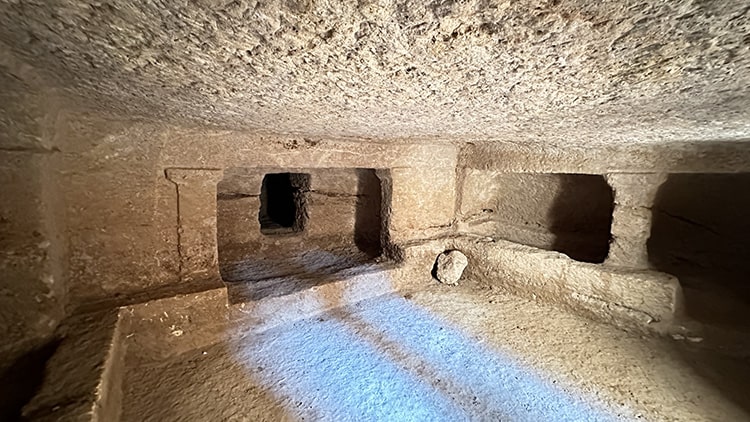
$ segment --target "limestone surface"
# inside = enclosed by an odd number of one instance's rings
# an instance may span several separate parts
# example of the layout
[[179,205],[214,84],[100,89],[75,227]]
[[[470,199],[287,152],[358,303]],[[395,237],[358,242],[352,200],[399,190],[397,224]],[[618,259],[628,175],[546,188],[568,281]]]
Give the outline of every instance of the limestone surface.
[[120,115],[284,133],[381,138],[426,137],[492,139],[505,142],[544,140],[549,143],[618,142],[747,138],[750,131],[749,15],[746,1],[657,0],[593,1],[580,0],[460,1],[368,0],[348,3],[330,0],[272,1],[163,0],[145,1],[52,0],[41,2],[2,0],[0,4],[0,45],[46,75],[53,86],[63,87],[83,104]]
[[436,276],[439,281],[445,284],[457,285],[464,270],[468,265],[468,258],[461,252],[457,250],[453,250],[442,253],[438,257],[436,263]]

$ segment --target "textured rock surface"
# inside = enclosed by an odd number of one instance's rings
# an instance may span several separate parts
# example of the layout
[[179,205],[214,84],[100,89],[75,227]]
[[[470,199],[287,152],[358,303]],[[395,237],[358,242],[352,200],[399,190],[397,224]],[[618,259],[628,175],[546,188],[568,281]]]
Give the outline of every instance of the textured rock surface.
[[35,2],[4,0],[0,4],[0,39],[17,55],[45,73],[55,86],[63,86],[92,106],[126,114],[279,132],[376,137],[435,136],[443,137],[474,136],[516,141],[541,139],[567,143],[683,139],[732,139],[749,135],[748,96],[750,84],[748,37],[750,23],[745,0],[715,2],[639,0],[594,2],[582,0],[464,1],[424,1],[390,0],[350,2],[316,1],[116,1],[111,2],[58,0]]
[[119,310],[115,308],[97,313],[78,315],[67,320],[61,330],[64,337],[51,359],[47,362],[44,383],[32,400],[25,406],[23,414],[25,420],[44,421],[118,421],[122,404],[121,388],[124,371],[123,367],[125,355],[120,328]]
[[[19,399],[21,405],[27,385],[33,384],[37,370],[38,358],[19,358],[24,354],[35,349],[34,356],[47,349],[45,345],[64,316],[68,300],[68,260],[64,199],[61,194],[60,175],[62,163],[53,129],[59,113],[53,100],[48,98],[35,77],[25,70],[24,66],[0,48],[0,339],[0,385],[9,386],[0,393],[0,419],[14,420],[16,415],[9,415],[5,412],[20,413],[20,409],[9,410],[9,403]],[[28,75],[26,80],[15,77],[11,72]]]
[[667,274],[650,271],[625,271],[600,265],[576,262],[559,253],[546,251],[501,240],[490,241],[459,239],[448,244],[463,251],[473,264],[467,271],[466,278],[487,286],[494,286],[510,292],[559,305],[577,313],[615,324],[644,330],[648,324],[659,322],[664,323],[650,329],[664,329],[671,324],[675,316],[682,308],[682,294],[678,280]]
[[[75,281],[70,287],[71,301],[76,303],[106,301],[121,303],[143,300],[142,293],[151,298],[192,291],[178,279],[181,262],[179,258],[178,217],[178,202],[178,186],[167,178],[168,169],[210,170],[207,176],[215,169],[245,168],[260,173],[297,170],[342,169],[368,168],[387,173],[393,168],[399,169],[394,181],[384,176],[390,187],[382,189],[394,233],[406,240],[427,237],[427,230],[449,230],[454,211],[452,200],[438,201],[433,199],[454,197],[455,184],[454,180],[458,149],[449,143],[408,143],[354,142],[326,139],[257,135],[232,131],[189,129],[148,123],[133,123],[75,114],[61,120],[55,135],[61,142],[59,155],[66,170],[60,177],[70,241],[70,272]],[[206,190],[191,195],[196,213],[181,215],[193,223],[183,240],[206,246],[197,262],[214,262],[216,242],[211,240],[217,201],[216,182],[213,186],[198,184]],[[322,235],[333,224],[325,213],[315,213],[307,223],[307,230]],[[441,184],[433,183],[433,177],[440,178]]]
[[553,250],[564,253],[574,259],[587,262],[603,262],[608,253],[613,202],[613,191],[602,176],[583,174],[565,174],[505,173],[486,170],[466,169],[462,178],[460,216],[466,231],[549,250]]
[[615,193],[615,205],[612,223],[612,239],[607,263],[611,265],[645,269],[650,267],[647,243],[651,233],[654,200],[659,187],[666,179],[668,175],[656,173],[657,174],[613,174],[607,175],[607,181],[612,186]]
[[[318,376],[321,365],[350,366],[345,379],[363,380],[349,374],[373,370],[379,358],[361,360],[367,353],[337,353],[328,360],[324,355],[350,339],[425,382],[431,393],[445,393],[478,419],[498,410],[561,414],[569,408],[551,408],[534,401],[519,408],[516,403],[539,394],[512,394],[509,401],[486,397],[487,391],[509,392],[508,383],[531,389],[539,379],[513,369],[520,362],[563,391],[590,394],[596,401],[614,406],[622,420],[634,419],[626,415],[639,413],[651,420],[745,419],[745,411],[690,368],[717,368],[724,372],[710,374],[711,378],[741,389],[747,382],[747,363],[685,344],[635,335],[610,326],[598,324],[525,299],[475,287],[487,277],[450,289],[431,282],[428,271],[438,250],[443,250],[452,240],[440,240],[407,248],[405,266],[354,276],[342,275],[338,281],[285,296],[229,306],[224,288],[120,308],[119,321],[112,312],[94,321],[81,317],[51,361],[48,372],[58,381],[66,371],[77,370],[69,390],[51,382],[26,409],[32,416],[76,416],[99,415],[99,420],[115,420],[121,384],[123,420],[188,420],[243,415],[260,418],[337,411],[342,406],[315,399],[326,396],[327,387],[289,395],[282,385],[297,385],[272,378],[291,361],[300,365],[297,374],[283,379],[313,379],[328,386],[332,375]],[[595,274],[607,274],[601,267],[571,263],[565,280],[543,286],[558,300],[566,300],[564,285],[577,278],[583,291],[599,295],[598,310],[608,312],[606,305],[651,307],[663,299],[648,278],[624,274],[613,275],[607,286],[597,286]],[[505,253],[484,243],[464,244],[481,258],[489,259],[491,270],[511,267],[526,284],[525,273],[551,254],[523,247],[501,247]],[[379,392],[412,377],[390,377],[388,371],[376,371],[373,375],[379,382],[351,391],[384,399]],[[303,335],[292,343],[291,360],[282,357],[278,346],[253,352],[253,346],[286,335],[291,329]],[[465,376],[468,370],[488,375],[487,368],[521,377]],[[557,256],[544,266],[551,271],[567,259]],[[442,357],[434,360],[421,353],[422,344]],[[494,365],[509,353],[515,357],[501,366]],[[732,350],[744,353],[746,349],[734,342]],[[274,361],[248,366],[257,358]],[[365,411],[361,405],[350,408],[359,415]],[[644,292],[658,296],[641,298]],[[690,359],[679,359],[686,352]]]
[[436,261],[436,276],[439,281],[445,284],[456,285],[458,284],[460,278],[468,264],[468,258],[462,252],[455,250],[451,251],[447,251],[439,255]]
[[[159,322],[157,311],[148,323],[164,326],[163,330],[146,331],[132,338],[172,352],[162,356],[144,355],[134,349],[126,376],[123,421],[231,420],[238,418],[285,420],[320,419],[336,411],[352,413],[333,416],[335,420],[373,420],[373,411],[396,412],[402,401],[390,401],[391,406],[366,407],[406,381],[413,378],[428,386],[428,391],[464,408],[468,419],[493,419],[490,412],[502,406],[504,415],[537,415],[542,408],[551,413],[534,420],[559,420],[549,402],[533,400],[548,390],[523,395],[530,374],[539,375],[546,384],[578,397],[589,397],[618,409],[623,420],[635,420],[638,413],[644,420],[667,421],[745,420],[748,416],[746,404],[723,395],[712,381],[739,388],[746,384],[747,362],[701,352],[693,344],[636,335],[515,296],[434,285],[404,299],[397,295],[382,296],[299,320],[285,321],[263,332],[244,333],[240,327],[211,325],[222,310],[186,326],[185,334],[176,338],[168,328],[174,321]],[[366,388],[343,388],[349,399],[328,405],[346,383],[327,383],[341,373],[357,375],[353,382],[372,380]],[[379,364],[367,350],[405,371],[406,376],[395,378]],[[409,398],[410,416],[423,398],[410,387],[402,395]],[[316,387],[305,390],[305,394],[289,394],[289,387],[310,385],[305,381],[314,382]],[[210,331],[211,341],[198,342],[186,334]],[[726,374],[703,377],[700,368],[723,368]],[[505,391],[509,400],[488,399],[488,391]],[[291,353],[279,341],[296,334]],[[166,306],[169,315],[183,314],[184,308]],[[353,345],[366,345],[364,353],[352,354]],[[505,358],[501,371],[495,372],[497,359]],[[297,362],[299,371],[289,371],[289,362]],[[571,420],[592,420],[585,414]],[[318,377],[322,366],[329,375]],[[525,370],[520,373],[515,370],[520,363]],[[374,400],[359,400],[363,396],[371,396]],[[350,401],[361,405],[343,406]],[[391,419],[403,419],[403,413]]]

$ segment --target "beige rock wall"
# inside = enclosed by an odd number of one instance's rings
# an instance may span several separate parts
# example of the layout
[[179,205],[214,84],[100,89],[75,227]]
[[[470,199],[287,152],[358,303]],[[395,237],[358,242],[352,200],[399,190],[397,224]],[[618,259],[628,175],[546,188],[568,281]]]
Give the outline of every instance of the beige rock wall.
[[[313,172],[322,185],[318,192],[311,192],[311,202],[328,206],[310,208],[309,232],[316,238],[344,236],[351,245],[351,219],[352,203],[325,196],[325,189],[348,192],[353,188],[351,174],[356,169],[376,169],[383,184],[383,197],[387,199],[382,219],[390,222],[390,230],[384,234],[383,246],[387,247],[390,240],[402,242],[451,232],[455,206],[455,170],[458,150],[450,143],[354,142],[342,140],[265,136],[232,131],[203,130],[103,119],[92,115],[68,113],[56,136],[66,141],[62,147],[66,171],[61,182],[65,198],[71,247],[71,272],[75,282],[71,287],[72,301],[77,304],[101,305],[105,302],[134,301],[202,287],[186,284],[180,273],[181,264],[178,241],[188,237],[178,233],[178,222],[184,218],[198,218],[192,226],[217,223],[213,211],[204,211],[197,204],[194,211],[202,214],[191,217],[184,213],[178,216],[178,186],[166,176],[171,171],[231,171],[238,168]],[[219,238],[232,242],[252,240],[232,238],[243,234],[220,227]],[[330,212],[344,216],[338,225],[320,218]],[[206,250],[218,247],[217,239],[207,239]],[[216,193],[210,194],[214,202],[210,206],[216,207]],[[248,224],[254,219],[245,215]]]
[[47,154],[1,151],[0,156],[0,198],[0,249],[3,253],[0,258],[0,335],[3,339],[0,352],[12,352],[17,346],[22,347],[25,342],[42,339],[52,333],[64,315],[64,308],[67,302],[66,249],[60,205],[55,177],[57,157]]
[[5,52],[0,44],[0,398],[0,420],[15,420],[19,409],[37,387],[43,373],[43,360],[52,352],[49,343],[57,326],[66,314],[65,308],[68,301],[67,246],[63,201],[60,193],[61,157],[54,134],[54,129],[57,118],[57,105],[52,91],[46,91],[27,67]]
[[[58,208],[70,245],[71,294],[73,306],[102,302],[136,301],[146,297],[167,295],[188,287],[180,279],[177,186],[165,176],[168,169],[278,169],[316,171],[324,168],[346,173],[356,169],[378,169],[384,197],[391,201],[382,208],[382,219],[387,225],[383,247],[448,234],[457,229],[491,234],[546,248],[553,248],[550,208],[563,184],[558,176],[527,176],[506,174],[519,171],[600,173],[671,168],[677,172],[692,170],[734,171],[746,165],[742,158],[746,152],[736,144],[716,145],[712,149],[694,150],[684,144],[668,148],[613,150],[602,147],[599,154],[587,151],[500,147],[466,143],[459,161],[458,150],[452,143],[433,142],[429,143],[359,141],[261,135],[232,131],[206,130],[130,121],[105,119],[99,116],[66,111],[54,123],[55,153],[46,154],[58,161],[60,194],[65,205]],[[318,224],[323,219],[313,218],[308,228],[320,240],[329,235],[351,239],[351,203],[321,196],[317,202],[330,201],[331,212],[347,216],[342,224]],[[350,191],[351,179],[333,174],[326,184]],[[562,196],[568,201],[564,209],[573,209],[587,189],[581,188],[580,192]],[[585,233],[589,226],[573,222],[569,233]],[[578,212],[595,210],[588,198]],[[591,220],[592,215],[576,213],[582,222]],[[483,211],[492,209],[492,217],[487,219]],[[457,224],[456,210],[460,211],[461,222]],[[661,154],[661,162],[649,154]],[[463,187],[456,196],[456,183]],[[483,227],[481,222],[489,222],[492,227]],[[330,211],[321,208],[321,215]]]
[[590,142],[586,146],[568,145],[564,142],[554,142],[542,137],[533,142],[469,142],[462,147],[461,165],[468,168],[521,173],[574,173],[595,174],[618,173],[731,173],[750,171],[750,144],[748,138],[741,142],[722,142],[719,135],[715,141],[693,142],[668,142],[661,138],[645,134],[633,135],[626,144],[616,144],[606,135],[602,134],[599,140]]
[[[509,175],[513,172],[566,172],[597,173],[663,170],[669,168],[676,172],[695,170],[734,171],[747,165],[742,159],[746,151],[734,143],[696,150],[690,145],[644,149],[601,149],[588,151],[500,147],[466,143],[459,158],[453,143],[376,142],[261,135],[232,131],[206,130],[103,119],[95,116],[69,113],[62,122],[56,135],[61,141],[65,171],[62,181],[71,246],[71,269],[76,281],[70,290],[75,303],[132,300],[148,296],[163,296],[187,287],[179,278],[177,186],[164,175],[167,169],[217,169],[231,173],[231,169],[309,171],[330,179],[324,184],[346,192],[351,190],[352,179],[335,174],[359,169],[378,169],[384,197],[391,201],[382,208],[382,219],[388,224],[383,247],[448,234],[457,229],[498,236],[539,247],[556,249],[551,210],[562,187],[573,187],[573,192],[564,197],[563,211],[576,209],[562,233],[588,236],[591,221],[603,221],[600,211],[612,203],[599,194],[594,202],[587,196],[598,182],[564,183],[560,176]],[[312,218],[307,229],[319,239],[338,237],[351,241],[351,203],[313,193],[313,202],[328,201],[331,208],[311,209],[311,213],[346,215],[341,224],[321,224],[322,219]],[[256,222],[254,197],[234,200],[248,225]],[[221,229],[218,238],[233,243],[251,242],[248,231]],[[456,210],[460,210],[460,223],[456,221]],[[456,183],[463,187],[456,196]],[[338,169],[327,174],[320,169]]]
[[158,130],[129,125],[115,121],[104,121],[86,116],[80,117],[68,116],[58,135],[67,142],[63,145],[65,173],[62,183],[65,198],[71,251],[70,269],[73,282],[70,291],[75,304],[103,299],[112,300],[162,286],[166,280],[176,281],[179,268],[177,257],[176,223],[177,219],[176,186],[166,178],[165,170],[158,166],[162,137]]
[[0,263],[2,282],[1,308],[3,346],[10,346],[15,342],[35,334],[51,332],[60,320],[66,300],[65,259],[65,245],[60,226],[63,222],[59,214],[60,209],[54,182],[49,173],[54,167],[56,158],[43,154],[33,154],[14,152],[0,152],[3,165],[0,169],[0,183],[3,199],[0,203],[1,230],[0,243],[3,253]]

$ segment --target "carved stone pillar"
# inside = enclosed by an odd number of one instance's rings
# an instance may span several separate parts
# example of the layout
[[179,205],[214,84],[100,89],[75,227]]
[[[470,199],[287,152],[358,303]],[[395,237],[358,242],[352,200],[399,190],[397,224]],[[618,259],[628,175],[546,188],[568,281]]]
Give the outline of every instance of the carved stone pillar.
[[657,192],[662,183],[666,180],[667,175],[662,173],[652,173],[650,174],[607,174],[606,179],[614,191],[615,204],[611,229],[613,238],[606,264],[641,269],[649,268],[647,242],[650,236],[652,220],[652,207]]
[[178,248],[180,267],[180,276],[181,282],[194,284],[208,288],[221,286],[221,279],[218,266],[217,228],[217,183],[223,178],[223,170],[217,169],[195,169],[173,168],[166,170],[166,177],[177,185],[178,227]]
[[437,233],[441,234],[450,231],[451,225],[455,215],[455,199],[456,191],[455,168],[439,168],[395,168],[391,170],[392,192],[390,222],[390,236],[392,241],[396,242],[409,239],[429,237]]

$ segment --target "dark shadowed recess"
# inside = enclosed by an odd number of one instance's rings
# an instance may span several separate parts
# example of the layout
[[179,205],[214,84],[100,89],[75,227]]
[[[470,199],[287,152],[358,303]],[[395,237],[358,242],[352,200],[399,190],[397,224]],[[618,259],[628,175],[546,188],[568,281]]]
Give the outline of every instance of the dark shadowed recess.
[[18,358],[7,366],[3,366],[0,375],[0,421],[22,421],[21,413],[23,406],[34,396],[44,380],[46,362],[53,355],[59,344],[57,340],[42,345]]
[[307,210],[307,194],[310,184],[310,175],[298,173],[271,173],[264,176],[262,183],[260,199],[261,205],[259,212],[259,220],[262,233],[268,235],[284,233],[294,233],[303,231],[306,222]]
[[602,175],[575,174],[558,174],[560,189],[549,211],[550,230],[555,236],[551,249],[566,254],[571,258],[580,261],[594,263],[602,263],[608,255],[611,236],[610,232],[614,205],[614,195],[611,188]]
[[[654,269],[675,275],[679,278],[685,298],[685,312],[692,318],[708,324],[730,327],[732,333],[747,333],[750,328],[750,220],[747,216],[750,208],[750,173],[721,174],[711,173],[669,174],[658,191],[652,209],[652,227],[648,247],[649,260]],[[699,345],[686,345],[676,342],[675,347],[683,359],[698,373],[739,406],[750,411],[750,403],[747,399],[750,377],[747,365],[747,351],[737,354],[730,352],[709,354]],[[704,157],[712,157],[707,152]]]
[[750,326],[750,219],[747,214],[750,209],[750,173],[726,174],[671,174],[657,192],[652,212],[653,219],[651,236],[648,242],[649,261],[654,268],[678,276],[685,293],[687,312],[693,317],[706,322]]
[[381,255],[383,250],[382,245],[382,202],[383,196],[381,182],[374,169],[357,169],[357,198],[355,216],[354,242],[358,249],[373,258]]

